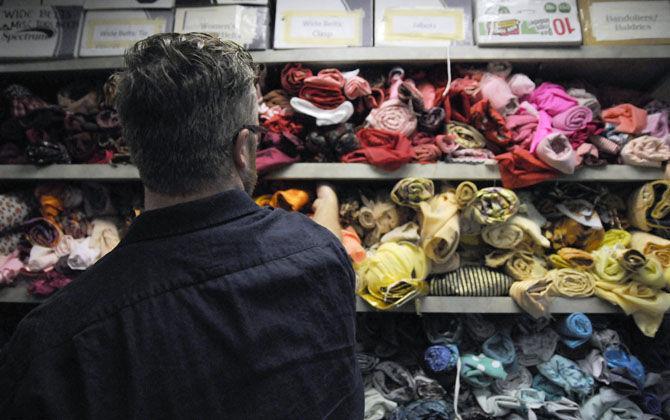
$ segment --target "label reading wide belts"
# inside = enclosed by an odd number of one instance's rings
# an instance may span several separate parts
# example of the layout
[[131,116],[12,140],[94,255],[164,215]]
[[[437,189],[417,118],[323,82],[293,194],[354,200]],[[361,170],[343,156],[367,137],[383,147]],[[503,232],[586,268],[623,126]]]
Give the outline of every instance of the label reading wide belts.
[[384,12],[385,30],[385,39],[391,41],[415,40],[456,41],[461,41],[465,39],[465,15],[463,9],[417,9],[389,8]]
[[87,24],[87,31],[85,40],[87,49],[102,48],[122,48],[129,47],[135,42],[157,33],[163,32],[166,22],[161,19],[96,19],[90,20]]
[[296,10],[284,12],[281,18],[284,22],[284,39],[289,43],[312,44],[323,45],[362,46],[362,23],[364,14],[362,10],[340,11],[317,10],[311,11]]

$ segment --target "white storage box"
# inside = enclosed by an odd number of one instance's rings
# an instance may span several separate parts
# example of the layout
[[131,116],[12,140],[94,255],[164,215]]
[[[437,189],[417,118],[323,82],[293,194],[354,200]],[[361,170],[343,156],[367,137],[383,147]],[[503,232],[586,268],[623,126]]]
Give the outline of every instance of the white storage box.
[[472,24],[472,0],[420,0],[409,2],[405,0],[375,0],[375,46],[409,46],[418,47],[422,46],[473,45]]
[[108,9],[108,10],[131,9],[169,9],[175,7],[175,0],[85,0],[84,5],[85,9],[90,10]]
[[324,1],[304,0],[277,0],[275,17],[274,48],[278,49],[289,48],[357,47],[368,47],[373,45],[373,0],[328,0]]
[[233,40],[248,49],[255,50],[261,50],[269,48],[269,11],[267,7],[260,6],[216,6],[208,7],[176,8],[174,32],[182,33],[189,32],[201,32],[213,34],[225,39]]

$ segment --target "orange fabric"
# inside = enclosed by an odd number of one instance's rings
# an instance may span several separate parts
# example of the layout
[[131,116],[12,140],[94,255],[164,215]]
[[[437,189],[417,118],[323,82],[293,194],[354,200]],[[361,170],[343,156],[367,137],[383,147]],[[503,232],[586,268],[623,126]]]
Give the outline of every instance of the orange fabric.
[[354,263],[359,263],[366,259],[366,252],[363,246],[360,238],[352,226],[346,228],[341,231],[342,239],[342,243],[345,249],[350,257]]
[[607,109],[602,112],[602,116],[603,120],[609,123],[616,124],[616,131],[632,134],[640,134],[647,124],[647,111],[643,109],[638,108],[631,104],[622,104],[617,106]]
[[62,201],[58,197],[51,195],[41,195],[39,199],[41,207],[41,212],[43,217],[50,220],[55,222],[55,218],[64,210]]
[[282,208],[286,210],[299,211],[309,202],[309,194],[303,190],[295,189],[287,189],[289,190],[278,191],[274,193],[269,203],[269,205],[275,208]]
[[267,194],[256,197],[254,200],[257,205],[262,207],[266,206],[270,206],[270,203],[272,199],[272,195],[270,194]]

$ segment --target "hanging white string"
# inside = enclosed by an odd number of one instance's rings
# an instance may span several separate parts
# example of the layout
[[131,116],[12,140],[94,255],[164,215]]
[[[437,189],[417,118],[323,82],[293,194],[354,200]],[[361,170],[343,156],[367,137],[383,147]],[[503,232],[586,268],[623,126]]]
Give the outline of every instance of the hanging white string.
[[454,392],[454,404],[453,406],[455,414],[455,420],[462,420],[462,418],[458,412],[458,404],[460,392],[460,380],[461,362],[460,355],[457,360],[456,371],[456,376]]
[[448,94],[452,80],[451,66],[450,51],[451,44],[450,41],[447,45],[447,75],[448,77],[447,84],[443,93],[442,98],[443,98]]

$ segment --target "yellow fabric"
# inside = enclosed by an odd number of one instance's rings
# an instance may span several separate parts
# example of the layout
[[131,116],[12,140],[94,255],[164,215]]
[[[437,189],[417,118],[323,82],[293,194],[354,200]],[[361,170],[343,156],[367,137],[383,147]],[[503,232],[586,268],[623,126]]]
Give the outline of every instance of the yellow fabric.
[[558,269],[569,268],[573,268],[569,262],[564,259],[564,258],[557,254],[553,254],[548,257],[548,259],[551,264],[553,268]]
[[670,293],[668,293],[648,287],[636,281],[632,281],[621,284],[616,284],[598,280],[596,284],[595,294],[602,299],[606,300],[613,304],[617,305],[628,315],[632,315],[634,320],[642,333],[649,337],[654,337],[662,322],[664,314],[670,309]]
[[594,229],[586,227],[571,218],[566,217],[557,221],[546,233],[547,238],[551,241],[553,248],[557,250],[566,247],[571,247],[585,250],[590,252],[599,248],[604,238],[605,232],[601,229]]
[[546,275],[547,271],[543,261],[531,253],[524,251],[495,251],[485,256],[485,263],[488,267],[495,268],[504,267],[506,273],[518,281],[533,280],[542,278]]
[[420,210],[419,219],[421,230],[421,245],[427,257],[437,264],[444,264],[449,262],[453,258],[459,243],[460,235],[458,209],[455,194],[452,190],[439,194],[427,201],[421,202],[419,205]]
[[644,255],[655,257],[665,268],[670,267],[670,240],[665,239],[649,233],[636,231],[632,233],[631,248],[643,253]]
[[109,220],[101,219],[96,219],[91,222],[92,228],[90,238],[90,243],[91,247],[101,250],[99,256],[102,257],[112,251],[120,242],[120,238],[118,230],[115,224]]
[[483,228],[481,235],[483,241],[495,248],[502,249],[514,249],[524,239],[524,231],[518,226],[508,223],[500,223],[498,224],[490,225]]
[[614,247],[618,246],[626,248],[630,246],[632,238],[632,235],[628,232],[624,230],[616,229],[612,229],[605,232],[603,240],[599,248],[608,247]]
[[570,267],[581,270],[587,270],[592,269],[595,263],[593,257],[590,253],[574,248],[567,247],[561,249],[557,251],[557,255],[569,264]]
[[648,258],[644,267],[639,270],[632,275],[632,279],[652,288],[659,289],[665,287],[666,283],[664,276],[664,271],[660,263],[654,258]]
[[549,291],[550,283],[546,280],[541,278],[532,280],[518,281],[514,282],[511,287],[509,293],[513,300],[526,312],[535,318],[549,317],[550,313],[550,308],[552,297]]
[[456,200],[459,208],[462,209],[468,206],[475,197],[478,191],[478,187],[473,183],[469,181],[461,182],[457,187],[456,192]]
[[553,295],[574,298],[579,298],[592,296],[595,292],[596,281],[596,277],[590,273],[586,271],[571,269],[558,269],[554,270],[550,270],[544,278],[550,283],[550,293]]
[[482,225],[489,225],[504,222],[516,214],[519,208],[520,204],[518,197],[514,191],[499,187],[489,187],[477,191],[473,199],[465,210],[468,217],[473,220]]
[[267,194],[256,197],[254,200],[257,205],[262,207],[269,206],[272,199],[272,195],[270,194]]
[[599,279],[611,283],[616,283],[624,281],[627,274],[623,267],[622,268],[614,254],[614,251],[609,248],[604,248],[597,251],[592,254],[595,260],[593,271]]
[[430,270],[430,263],[422,249],[410,243],[404,242],[397,243],[389,242],[380,245],[378,249],[361,263],[356,265],[356,271],[361,281],[362,290],[358,294],[373,307],[380,310],[388,310],[399,306],[418,296],[428,294],[428,286],[425,279]]
[[655,229],[670,230],[670,229],[657,221],[666,220],[670,212],[670,180],[656,180],[643,185],[631,195],[628,205],[628,214],[631,224],[637,228],[647,232]]

